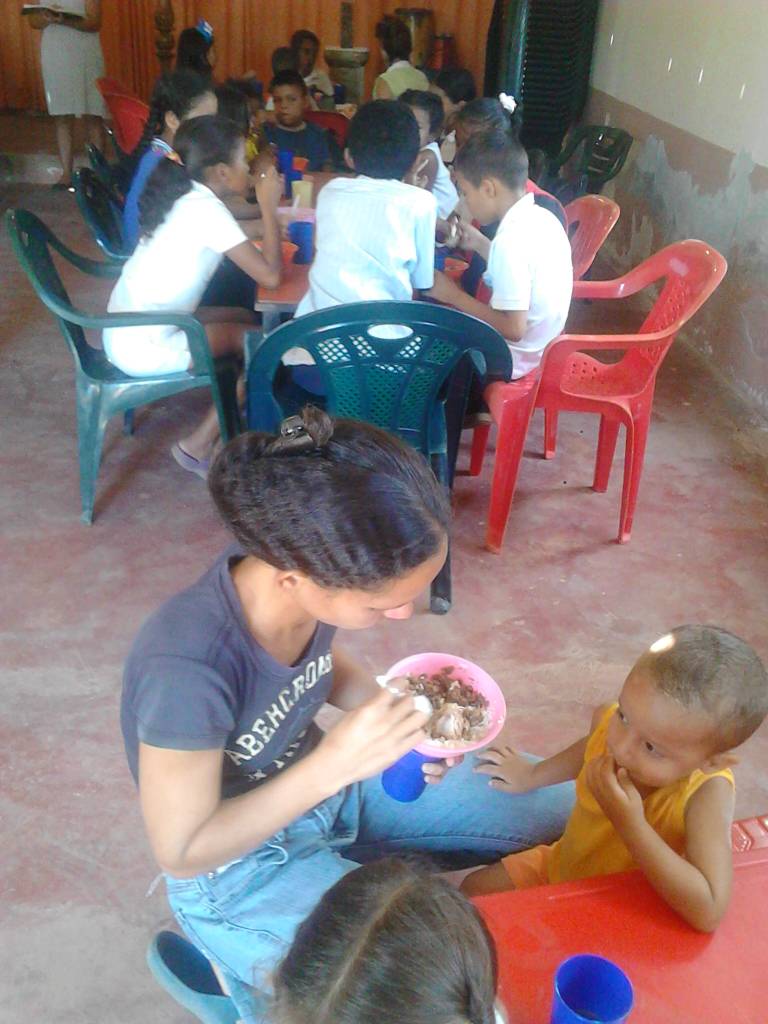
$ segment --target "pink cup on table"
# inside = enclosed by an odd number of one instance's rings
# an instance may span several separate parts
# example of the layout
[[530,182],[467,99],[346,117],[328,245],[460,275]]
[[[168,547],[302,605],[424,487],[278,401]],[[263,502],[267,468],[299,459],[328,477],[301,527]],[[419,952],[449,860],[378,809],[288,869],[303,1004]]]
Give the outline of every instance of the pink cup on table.
[[475,742],[465,742],[455,744],[426,740],[410,751],[382,773],[382,786],[389,796],[402,802],[411,802],[420,796],[426,785],[422,768],[424,763],[467,754],[486,746],[494,740],[503,727],[506,716],[506,702],[498,685],[492,677],[477,665],[463,658],[445,653],[431,652],[410,656],[398,662],[389,669],[383,678],[389,680],[400,676],[425,674],[431,676],[447,666],[452,666],[456,677],[480,693],[489,703],[490,725],[484,736]]

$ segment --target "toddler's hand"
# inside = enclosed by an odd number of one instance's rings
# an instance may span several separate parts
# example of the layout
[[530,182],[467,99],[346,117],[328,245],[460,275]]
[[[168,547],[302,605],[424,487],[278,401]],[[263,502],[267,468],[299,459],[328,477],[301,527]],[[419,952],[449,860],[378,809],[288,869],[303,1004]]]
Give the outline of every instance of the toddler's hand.
[[489,783],[491,788],[514,794],[521,794],[536,788],[534,777],[535,764],[522,757],[509,745],[504,744],[498,747],[491,747],[477,755],[478,763],[474,769],[476,773],[492,776]]
[[276,210],[282,193],[282,180],[273,164],[265,160],[257,160],[257,168],[254,178],[254,183],[257,201],[262,209]]
[[459,765],[464,761],[463,755],[459,755],[436,762],[426,762],[423,766],[423,772],[426,784],[437,784],[441,782],[450,769]]
[[397,697],[387,689],[383,689],[349,714],[326,734],[317,750],[317,754],[324,757],[323,771],[336,792],[346,785],[374,776],[390,766],[425,738],[425,727],[430,715],[416,710],[412,696]]
[[607,753],[589,762],[586,769],[586,780],[589,788],[598,804],[618,831],[632,826],[639,820],[644,820],[644,810],[641,796],[625,769],[617,767],[612,755]]

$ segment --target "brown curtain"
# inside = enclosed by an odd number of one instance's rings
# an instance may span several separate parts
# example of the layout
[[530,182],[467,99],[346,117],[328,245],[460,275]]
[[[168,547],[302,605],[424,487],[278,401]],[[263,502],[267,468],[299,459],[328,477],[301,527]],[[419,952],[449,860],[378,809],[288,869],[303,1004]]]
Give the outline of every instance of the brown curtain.
[[[266,83],[270,81],[270,54],[277,46],[286,44],[295,28],[306,27],[315,32],[326,45],[339,45],[339,0],[173,0],[176,32],[204,17],[213,25],[216,42],[218,80],[252,70]],[[146,99],[160,70],[155,51],[154,0],[102,0],[102,39],[107,75],[119,80]],[[0,33],[0,108],[45,109],[39,66],[39,33],[32,31],[19,13],[22,0],[2,0],[2,29]],[[420,0],[419,6],[433,8],[438,32],[449,32],[455,35],[460,63],[472,70],[480,86],[482,82],[485,40],[494,0]],[[393,0],[354,0],[354,43],[372,49],[365,79],[369,93],[375,76],[383,70],[374,35],[374,27],[380,16],[406,4]]]

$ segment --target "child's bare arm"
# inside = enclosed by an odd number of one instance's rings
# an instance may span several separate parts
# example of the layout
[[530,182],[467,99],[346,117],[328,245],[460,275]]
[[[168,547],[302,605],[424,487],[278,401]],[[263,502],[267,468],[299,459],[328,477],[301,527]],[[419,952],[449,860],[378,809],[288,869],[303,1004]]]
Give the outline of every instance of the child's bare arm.
[[510,793],[522,793],[575,779],[582,767],[588,740],[608,706],[603,704],[594,711],[588,734],[553,756],[534,763],[522,757],[508,744],[498,743],[478,755],[479,763],[475,769],[477,773],[489,775],[491,779],[489,786]]
[[514,342],[523,337],[527,326],[528,310],[497,310],[469,295],[449,278],[439,271],[435,271],[433,288],[424,290],[424,294],[440,302],[454,307],[478,318],[493,327],[506,339]]
[[680,856],[664,841],[645,819],[641,796],[623,768],[618,770],[609,754],[589,764],[588,783],[596,799],[613,824],[635,862],[664,901],[698,931],[711,932],[717,927],[727,907],[730,896],[732,873],[730,830],[734,807],[734,791],[729,781],[721,776],[710,779],[691,797],[686,812],[686,857]]

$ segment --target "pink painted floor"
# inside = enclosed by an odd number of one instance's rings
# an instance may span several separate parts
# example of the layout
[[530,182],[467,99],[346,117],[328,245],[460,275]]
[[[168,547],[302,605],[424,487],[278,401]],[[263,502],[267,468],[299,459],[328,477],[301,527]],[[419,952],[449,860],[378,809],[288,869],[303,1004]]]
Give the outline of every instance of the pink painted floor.
[[[17,267],[4,232],[0,237],[0,401],[3,443],[0,619],[3,677],[0,883],[4,961],[0,1018],[8,1024],[47,1020],[62,1024],[181,1023],[190,1019],[157,988],[144,965],[144,950],[154,931],[171,924],[162,889],[144,897],[156,872],[145,842],[135,793],[124,760],[118,724],[121,664],[134,633],[158,603],[197,577],[226,542],[200,481],[174,466],[167,447],[201,412],[206,398],[191,393],[140,412],[136,437],[124,439],[115,421],[109,430],[99,482],[95,524],[88,529],[79,520],[72,364],[60,336]],[[375,671],[416,650],[446,650],[476,659],[502,683],[509,702],[510,736],[523,748],[546,754],[582,734],[594,704],[615,696],[632,661],[662,631],[685,620],[720,623],[745,636],[768,658],[764,603],[768,564],[766,464],[754,452],[762,429],[727,398],[678,345],[662,371],[633,538],[628,546],[616,546],[620,465],[605,496],[589,491],[597,423],[590,417],[562,417],[559,457],[543,462],[539,420],[531,433],[504,552],[496,557],[482,549],[491,460],[481,480],[459,477],[455,490],[454,609],[443,619],[421,611],[411,620],[348,636],[347,645]],[[72,197],[32,187],[2,192],[4,206],[24,205],[39,213],[72,247],[93,254]],[[768,810],[768,729],[764,728],[744,748],[737,795],[739,816]],[[82,305],[97,308],[105,295],[74,290]],[[606,314],[591,306],[574,314],[582,323]]]

